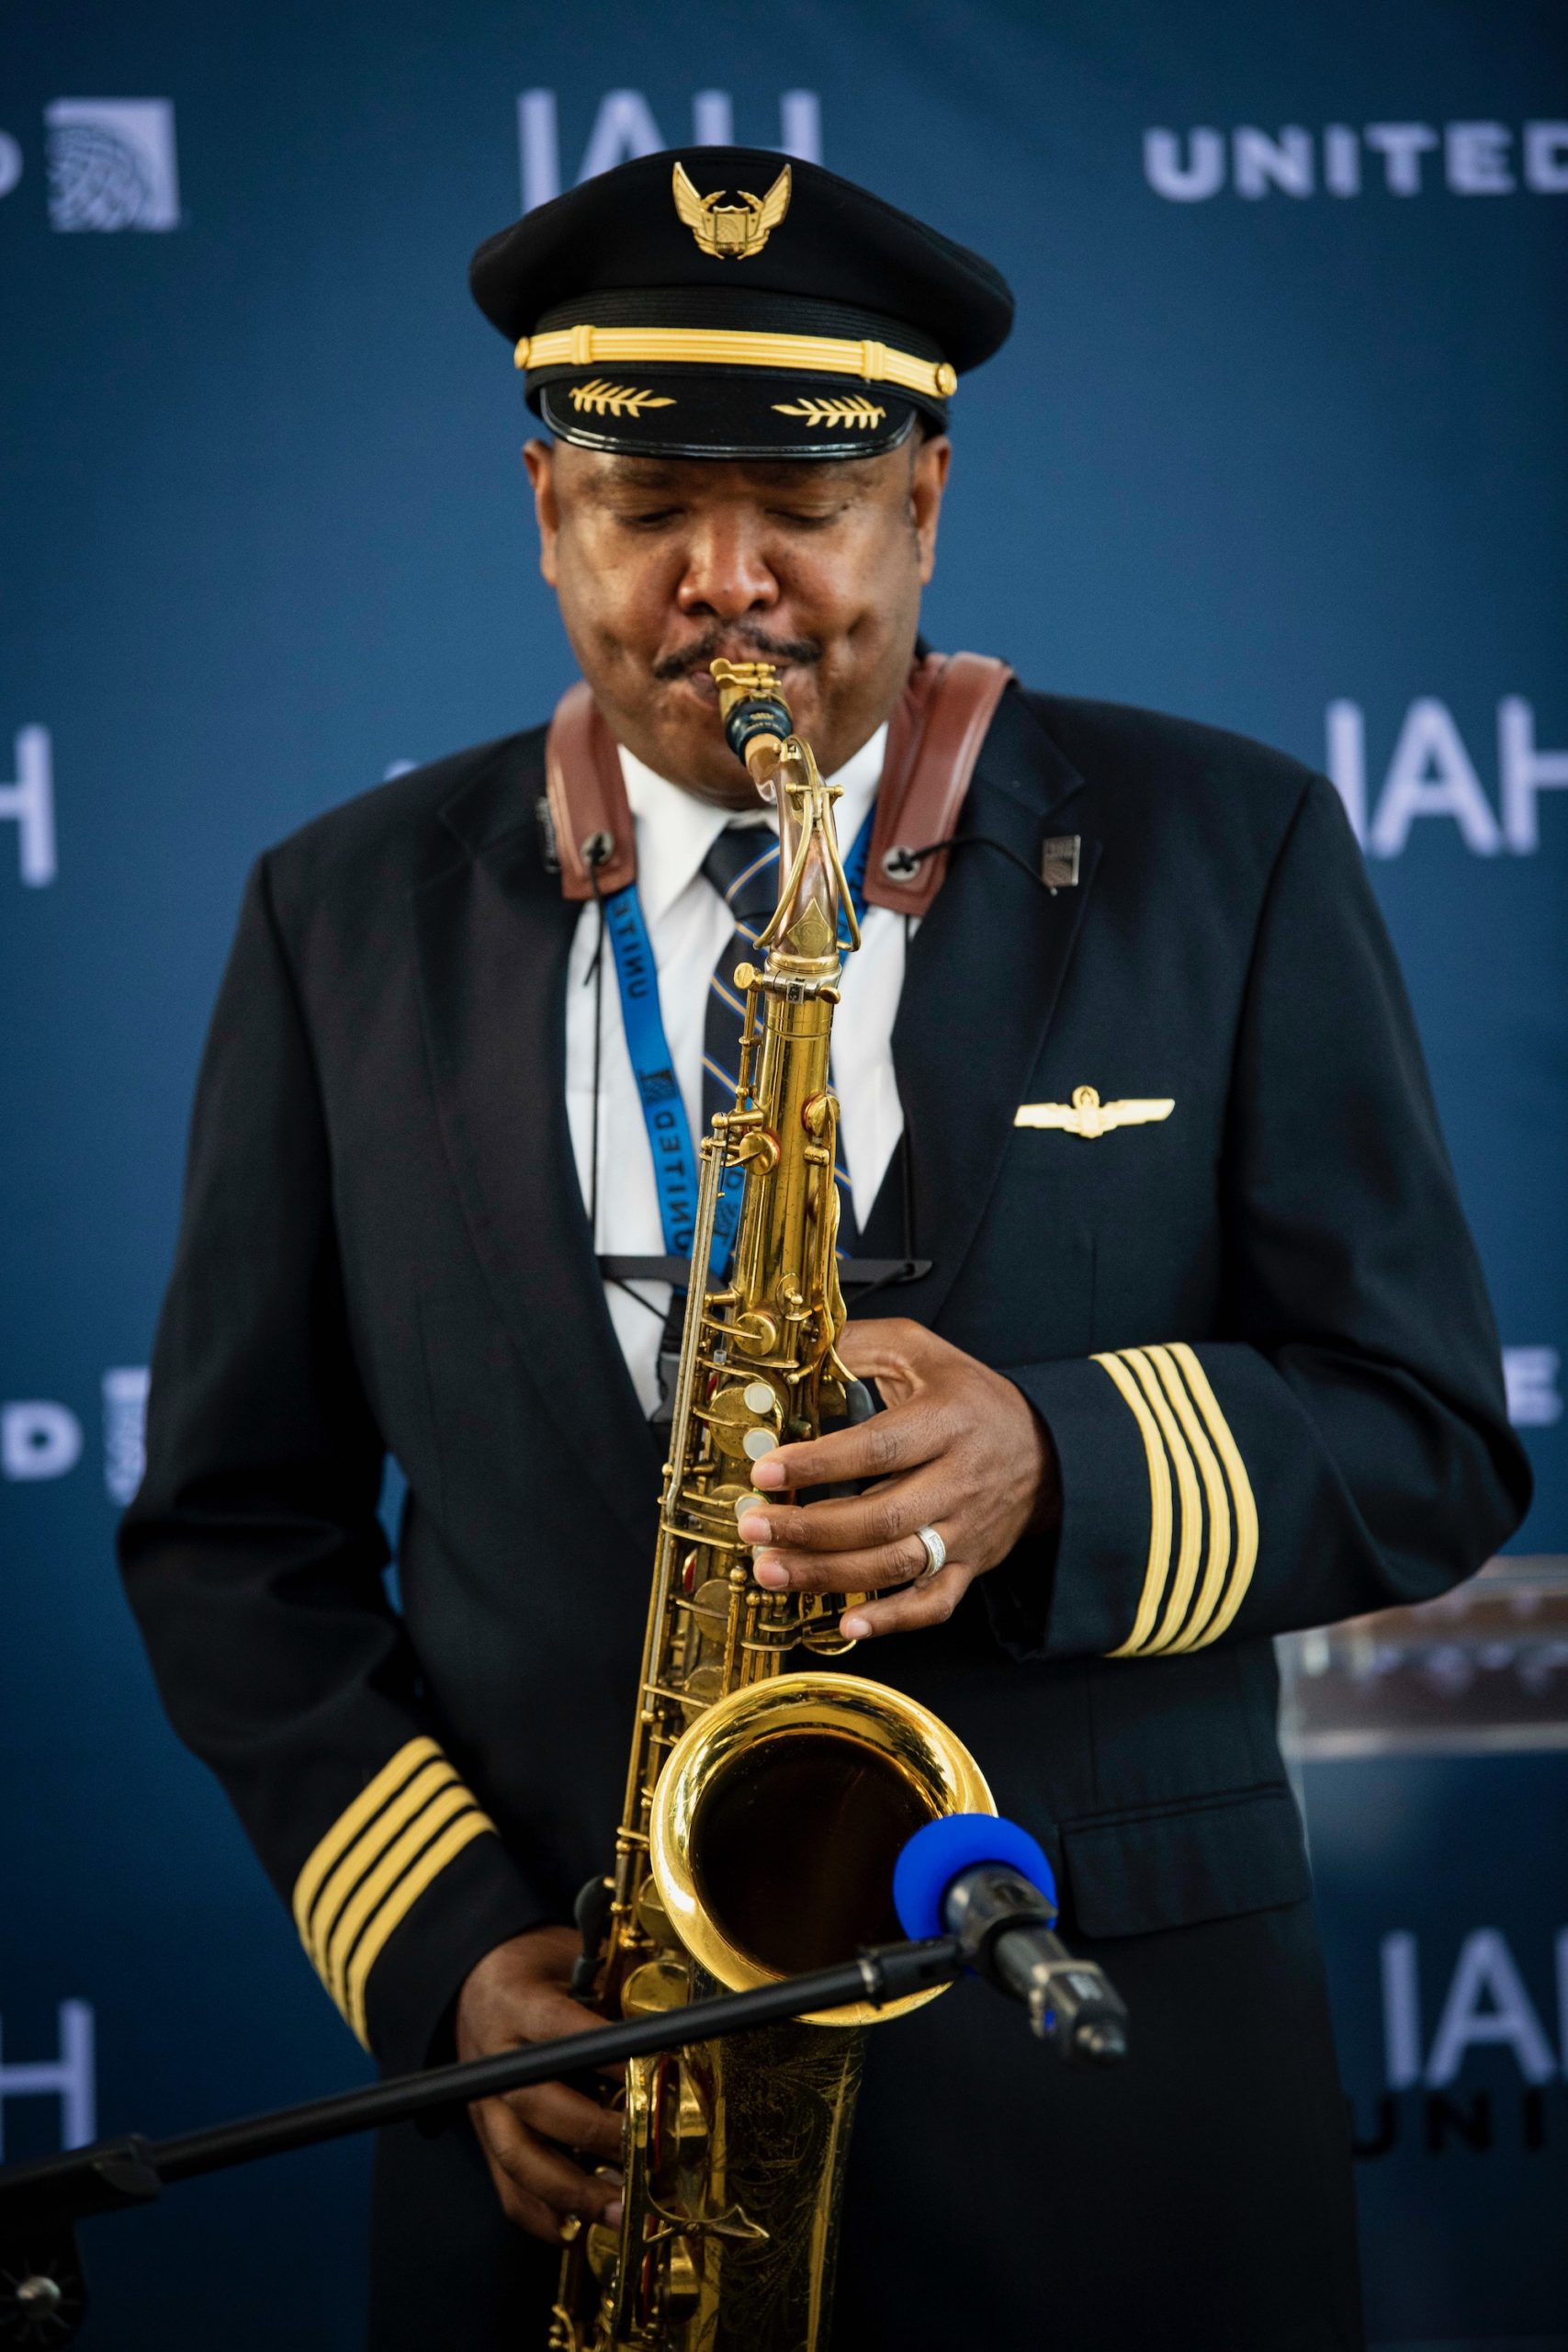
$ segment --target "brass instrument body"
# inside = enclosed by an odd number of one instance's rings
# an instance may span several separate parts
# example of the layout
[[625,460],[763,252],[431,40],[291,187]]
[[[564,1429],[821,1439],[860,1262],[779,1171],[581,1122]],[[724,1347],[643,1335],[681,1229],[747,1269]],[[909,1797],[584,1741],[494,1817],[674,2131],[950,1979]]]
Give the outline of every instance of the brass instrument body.
[[[799,738],[760,732],[745,744],[747,763],[764,797],[779,801],[781,899],[758,944],[765,964],[738,967],[745,1011],[736,1105],[703,1141],[696,1227],[634,1733],[595,1997],[604,2014],[640,2014],[845,1958],[861,1943],[897,1934],[888,1895],[893,1857],[912,1830],[942,1812],[995,1810],[978,1767],[947,1729],[903,1694],[813,1665],[852,1648],[837,1623],[850,1598],[767,1593],[755,1584],[737,1519],[753,1496],[750,1467],[776,1445],[810,1438],[844,1415],[847,1375],[835,1350],[846,1317],[837,1272],[837,1125],[829,1060],[840,970],[839,907],[859,944],[826,786]],[[868,2020],[935,1996],[926,1992],[880,2012],[850,2010],[627,2064],[624,2089],[622,2226],[568,2224],[551,2352],[813,2352],[826,2335],[841,2182]],[[721,1184],[731,1167],[743,1173],[730,1276],[715,1287],[706,1275]],[[714,664],[723,707],[778,690],[765,666]],[[803,1651],[808,1670],[784,1671]]]

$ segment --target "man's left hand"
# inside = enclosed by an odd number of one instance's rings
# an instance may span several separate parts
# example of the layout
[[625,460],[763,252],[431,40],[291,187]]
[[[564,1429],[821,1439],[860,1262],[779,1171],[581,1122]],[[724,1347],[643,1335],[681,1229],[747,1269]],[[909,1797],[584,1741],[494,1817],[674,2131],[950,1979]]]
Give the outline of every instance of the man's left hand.
[[[1055,1450],[1043,1422],[1015,1385],[911,1320],[889,1319],[845,1326],[838,1351],[854,1375],[876,1381],[886,1408],[868,1421],[809,1442],[784,1446],[755,1464],[752,1483],[770,1498],[740,1518],[739,1532],[759,1549],[752,1572],[764,1589],[879,1594],[891,1586],[905,1589],[859,1606],[842,1619],[843,1633],[856,1639],[945,1622],[975,1578],[1001,1562],[1026,1532],[1046,1531],[1060,1520],[1060,1492]],[[800,1490],[867,1479],[876,1481],[859,1498],[796,1505],[786,1498]],[[947,1561],[938,1573],[911,1584],[929,1563],[918,1529],[933,1526],[946,1546]]]

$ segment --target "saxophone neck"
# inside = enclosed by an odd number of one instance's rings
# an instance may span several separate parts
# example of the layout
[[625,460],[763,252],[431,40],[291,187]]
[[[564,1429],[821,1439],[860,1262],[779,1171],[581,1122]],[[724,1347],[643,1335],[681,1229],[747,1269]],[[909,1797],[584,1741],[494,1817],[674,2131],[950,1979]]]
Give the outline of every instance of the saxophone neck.
[[792,717],[780,691],[775,669],[768,662],[731,663],[721,659],[710,663],[710,673],[718,689],[721,718],[729,747],[747,767],[761,798],[771,802],[775,797],[771,774],[783,754],[793,729]]
[[759,945],[767,952],[767,970],[778,977],[822,981],[837,978],[840,910],[852,948],[860,946],[859,925],[840,854],[833,808],[840,789],[824,782],[809,745],[795,733],[773,666],[763,662],[734,664],[719,660],[711,664],[728,741],[751,776],[761,797],[778,808],[780,844],[780,898],[774,912],[760,937]]

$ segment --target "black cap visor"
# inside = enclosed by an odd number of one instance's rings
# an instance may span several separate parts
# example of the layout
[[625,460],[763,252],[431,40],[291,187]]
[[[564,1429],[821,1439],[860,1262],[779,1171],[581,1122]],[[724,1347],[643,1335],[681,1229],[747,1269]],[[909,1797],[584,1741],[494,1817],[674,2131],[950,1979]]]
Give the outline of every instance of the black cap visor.
[[699,368],[637,368],[549,370],[543,383],[529,378],[528,401],[555,436],[581,447],[626,454],[733,460],[833,460],[878,455],[904,442],[915,426],[917,409],[926,410],[933,430],[946,429],[943,403],[917,401],[883,385],[799,372],[705,366]]

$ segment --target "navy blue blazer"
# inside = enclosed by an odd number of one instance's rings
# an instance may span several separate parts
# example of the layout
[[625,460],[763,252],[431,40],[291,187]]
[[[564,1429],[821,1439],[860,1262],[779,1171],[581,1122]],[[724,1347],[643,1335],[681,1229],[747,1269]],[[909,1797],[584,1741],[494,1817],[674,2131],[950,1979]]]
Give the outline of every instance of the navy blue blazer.
[[[1062,1464],[1063,1526],[977,1582],[947,1626],[880,1643],[860,1662],[937,1708],[1059,1863],[1068,1918],[1090,1936],[1129,1935],[1297,1900],[1306,1864],[1275,1736],[1275,1634],[1436,1594],[1473,1570],[1520,1519],[1529,1476],[1505,1415],[1497,1341],[1397,969],[1339,802],[1325,780],[1256,743],[1158,715],[1009,689],[989,729],[942,891],[913,943],[894,1040],[922,1280],[885,1298],[1016,1380],[1048,1423]],[[175,1726],[220,1777],[334,1999],[385,2062],[419,2063],[468,1968],[505,1936],[557,1917],[612,1851],[649,1589],[660,1464],[605,1313],[564,1113],[564,986],[574,922],[541,851],[542,729],[412,772],[312,823],[256,865],[213,1022],[197,1104],[183,1232],[152,1364],[146,1477],[120,1538],[129,1591]],[[1095,1136],[1014,1123],[1021,1104],[1069,1104],[1077,1089],[1172,1103],[1169,1114]],[[377,1506],[389,1452],[407,1476],[394,1608]],[[1048,893],[1036,879],[1043,836],[1079,835],[1078,881]],[[876,1255],[900,1247],[897,1162],[862,1245]]]

